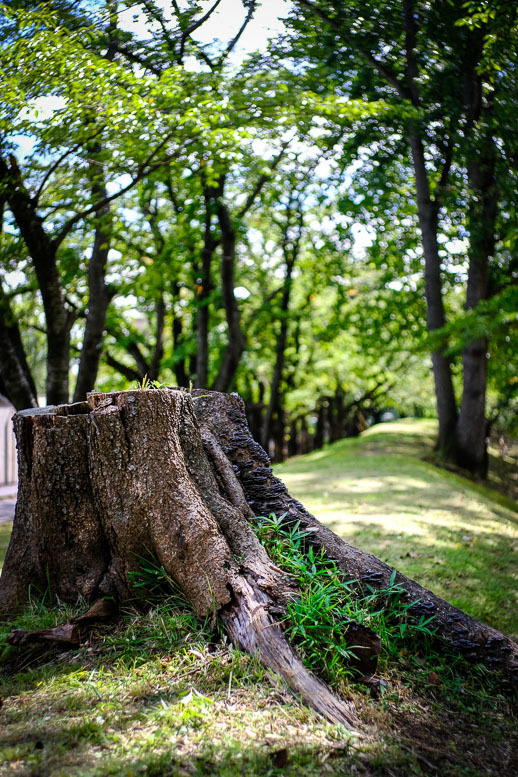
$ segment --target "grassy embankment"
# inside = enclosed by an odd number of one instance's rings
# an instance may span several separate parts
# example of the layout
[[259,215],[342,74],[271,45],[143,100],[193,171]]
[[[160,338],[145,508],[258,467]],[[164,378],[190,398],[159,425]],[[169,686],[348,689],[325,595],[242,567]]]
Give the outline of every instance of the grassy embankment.
[[375,425],[359,438],[343,440],[320,451],[291,460],[275,469],[292,494],[301,500],[307,509],[351,544],[367,550],[469,613],[506,633],[518,636],[518,507],[510,500],[496,492],[441,469],[420,458],[430,452],[436,426],[433,421],[400,420],[396,423]]
[[[189,613],[171,610],[171,602],[163,602],[143,618],[129,612],[123,625],[109,630],[77,651],[4,648],[3,657],[0,722],[0,774],[46,777],[93,777],[146,774],[161,777],[239,776],[354,775],[392,777],[441,774],[447,777],[513,777],[518,771],[518,737],[512,704],[480,669],[468,670],[461,662],[438,655],[430,647],[411,644],[383,658],[378,672],[385,683],[375,698],[360,685],[350,684],[344,691],[360,710],[361,736],[352,736],[343,728],[327,724],[300,706],[272,675],[222,641],[212,642]],[[360,439],[342,441],[324,450],[286,463],[277,469],[295,496],[346,539],[367,549],[471,612],[509,633],[518,633],[516,598],[517,583],[518,513],[501,497],[419,460],[434,430],[429,422],[401,422],[372,429]],[[60,608],[48,610],[37,602],[14,625],[29,628],[63,622],[69,614]],[[11,623],[1,628],[0,642],[4,640]]]

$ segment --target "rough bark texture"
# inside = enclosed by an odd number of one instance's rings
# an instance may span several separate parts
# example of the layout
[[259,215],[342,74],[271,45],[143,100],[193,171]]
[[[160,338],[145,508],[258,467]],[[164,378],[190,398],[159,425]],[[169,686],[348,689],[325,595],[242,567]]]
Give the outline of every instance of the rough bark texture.
[[44,307],[47,339],[47,402],[68,402],[68,382],[70,347],[70,332],[75,317],[66,304],[57,262],[57,253],[58,243],[50,238],[44,228],[43,219],[38,215],[33,201],[23,184],[14,156],[8,166],[5,160],[0,157],[0,182],[5,189],[8,203],[31,257]]
[[[229,396],[215,393],[205,397],[200,395],[195,404],[197,416],[203,435],[206,429],[216,430],[218,444],[226,458],[232,463],[253,513],[257,516],[286,514],[286,521],[300,521],[301,527],[310,532],[310,543],[318,550],[324,546],[327,555],[336,560],[340,568],[360,584],[368,584],[378,590],[388,586],[395,570],[367,552],[351,546],[317,521],[299,502],[289,495],[283,483],[274,476],[266,453],[250,436],[241,399],[235,393]],[[394,580],[407,591],[408,601],[415,602],[409,614],[417,620],[422,616],[434,617],[433,625],[437,630],[437,636],[452,648],[471,658],[484,662],[489,666],[504,670],[512,683],[518,682],[518,644],[491,627],[476,620],[397,571]]]
[[31,595],[38,597],[45,591],[66,601],[74,601],[80,596],[88,600],[97,595],[107,564],[107,545],[91,490],[87,456],[87,404],[23,410],[13,417],[18,446],[19,488],[13,530],[0,581],[0,612],[12,610]]
[[286,639],[276,619],[290,590],[282,573],[273,565],[249,523],[252,513],[232,467],[210,428],[200,429],[195,414],[196,399],[181,390],[150,390],[90,395],[87,403],[22,411],[15,416],[20,462],[20,489],[12,536],[0,584],[0,612],[5,615],[23,604],[34,587],[67,601],[75,601],[79,595],[90,601],[107,594],[121,600],[134,597],[130,574],[139,569],[141,557],[152,553],[183,590],[199,616],[220,616],[234,642],[280,674],[297,694],[327,718],[351,726],[356,720],[349,705],[333,696],[325,684],[309,674]]
[[[427,308],[427,326],[430,333],[444,326],[446,322],[442,293],[442,286],[439,251],[437,236],[437,211],[430,195],[429,184],[425,164],[424,147],[419,137],[411,133],[409,138],[414,168],[419,220],[425,264],[425,292]],[[450,454],[453,447],[457,416],[457,410],[449,360],[441,350],[432,352],[432,361],[439,426],[437,449],[446,454]]]
[[25,355],[18,324],[11,310],[8,298],[4,294],[0,282],[0,393],[3,393],[18,410],[29,407],[36,407],[38,403],[35,386]]
[[[496,181],[496,149],[492,133],[492,103],[486,110],[486,126],[479,141],[475,143],[468,169],[468,178],[472,192],[469,217],[470,247],[469,254],[469,265],[465,309],[473,309],[488,296],[488,276],[490,263],[494,255],[497,240],[498,192]],[[456,464],[486,478],[488,462],[486,439],[486,417],[487,353],[490,347],[487,338],[479,338],[467,344],[463,350],[463,392],[456,432]],[[473,67],[474,94],[480,93],[480,77]],[[465,100],[471,102],[473,114],[477,112],[475,105],[480,101],[472,95]]]

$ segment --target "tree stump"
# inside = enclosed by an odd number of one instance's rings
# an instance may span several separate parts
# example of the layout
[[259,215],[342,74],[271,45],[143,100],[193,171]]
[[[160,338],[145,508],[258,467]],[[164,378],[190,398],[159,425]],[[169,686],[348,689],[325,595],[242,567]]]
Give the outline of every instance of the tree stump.
[[[75,602],[81,596],[87,603],[106,596],[122,601],[135,597],[130,574],[138,571],[142,557],[152,553],[172,578],[179,584],[198,615],[221,619],[232,641],[278,673],[305,702],[332,721],[355,726],[355,711],[306,670],[276,621],[293,589],[285,575],[273,564],[251,527],[256,515],[286,514],[285,521],[301,521],[317,551],[322,547],[359,586],[386,587],[394,571],[373,556],[348,545],[308,514],[272,473],[267,455],[249,434],[242,401],[237,396],[198,390],[191,394],[179,389],[153,389],[90,395],[87,402],[18,412],[13,419],[18,445],[20,483],[12,536],[0,582],[0,613],[4,617],[25,604],[32,590],[46,591],[64,601]],[[406,589],[414,618],[433,615],[439,634],[452,647],[502,669],[514,680],[518,675],[518,646],[511,640],[466,615],[398,573],[396,580]]]
[[[154,554],[169,575],[175,579],[200,617],[220,617],[232,641],[277,672],[304,701],[329,719],[352,727],[356,720],[351,706],[334,696],[325,684],[308,672],[284,636],[275,616],[290,589],[282,573],[271,561],[249,522],[252,513],[230,463],[221,459],[214,467],[207,457],[194,411],[196,399],[182,390],[139,390],[108,394],[91,394],[88,402],[19,412],[13,420],[18,443],[20,483],[12,535],[0,583],[0,613],[5,615],[23,605],[32,589],[46,590],[63,601],[76,601],[79,595],[88,601],[107,595],[120,601],[134,598],[131,577],[146,554]],[[216,444],[207,429],[207,445]]]

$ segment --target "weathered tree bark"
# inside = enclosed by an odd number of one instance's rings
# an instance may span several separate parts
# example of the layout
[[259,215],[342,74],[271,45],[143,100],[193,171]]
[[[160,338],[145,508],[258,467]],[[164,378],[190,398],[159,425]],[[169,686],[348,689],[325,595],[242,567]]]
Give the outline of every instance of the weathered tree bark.
[[[252,527],[254,516],[286,513],[286,521],[299,521],[309,533],[309,543],[324,549],[351,578],[379,589],[388,585],[393,571],[376,558],[345,543],[304,510],[273,475],[265,451],[250,437],[241,398],[198,389],[192,394],[178,390],[142,390],[89,395],[88,402],[22,411],[14,416],[19,452],[20,485],[12,536],[0,582],[0,613],[5,617],[39,591],[72,603],[80,595],[89,602],[108,595],[119,601],[134,598],[131,574],[139,569],[142,557],[152,553],[181,587],[198,616],[220,617],[232,641],[275,670],[304,701],[330,720],[354,726],[356,719],[351,706],[334,696],[324,683],[308,673],[277,622],[288,597],[295,593],[289,579],[272,563]],[[411,617],[432,616],[439,635],[453,648],[503,670],[514,682],[518,677],[518,645],[443,601],[399,573],[395,579],[407,592]],[[12,638],[23,643],[23,633]]]
[[[482,76],[476,71],[480,55],[480,43],[472,55],[474,60],[466,74],[465,101],[470,122],[479,122],[478,133],[472,131],[473,147],[468,166],[468,179],[472,193],[469,215],[469,230],[470,236],[469,263],[465,310],[473,309],[488,296],[488,275],[497,240],[498,190],[496,179],[497,152],[493,134],[493,95],[487,105],[481,106]],[[486,403],[488,338],[479,338],[465,345],[463,352],[463,391],[456,433],[455,460],[458,465],[482,477],[487,477],[488,458],[486,440]]]
[[58,239],[51,239],[44,228],[43,220],[38,213],[33,200],[25,188],[15,158],[11,157],[9,166],[4,159],[0,157],[0,181],[5,188],[6,198],[31,257],[42,298],[45,315],[47,342],[47,402],[67,402],[69,397],[68,391],[70,351],[70,331],[76,315],[66,304],[57,262]]
[[29,407],[36,407],[38,403],[35,385],[27,362],[17,321],[11,309],[9,299],[5,294],[0,280],[0,390],[18,410]]
[[24,603],[32,591],[44,591],[65,601],[75,601],[79,595],[90,601],[104,595],[123,600],[134,598],[130,573],[138,570],[142,557],[152,553],[182,588],[198,616],[220,617],[233,641],[279,673],[304,701],[329,719],[351,726],[355,721],[354,711],[305,669],[277,622],[280,609],[292,590],[283,573],[274,566],[250,525],[251,511],[231,465],[208,427],[201,430],[195,416],[196,398],[181,390],[151,390],[89,395],[88,402],[19,412],[14,419],[19,449],[20,485],[12,536],[0,582],[0,612],[5,615]]

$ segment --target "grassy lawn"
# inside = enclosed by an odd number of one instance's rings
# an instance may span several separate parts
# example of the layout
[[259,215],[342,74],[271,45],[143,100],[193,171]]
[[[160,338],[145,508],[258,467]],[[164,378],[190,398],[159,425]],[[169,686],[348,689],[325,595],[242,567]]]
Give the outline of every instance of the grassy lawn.
[[2,568],[11,532],[12,524],[2,524],[0,527],[0,569]]
[[[382,683],[377,693],[353,682],[342,689],[358,710],[362,728],[357,735],[325,722],[298,703],[281,682],[251,659],[228,645],[225,638],[197,623],[191,614],[164,600],[144,616],[128,610],[121,624],[105,628],[78,649],[65,651],[49,647],[11,648],[5,642],[9,629],[44,627],[64,622],[75,610],[57,606],[49,610],[36,602],[12,624],[0,624],[2,659],[0,697],[0,775],[31,777],[103,777],[107,775],[170,777],[264,777],[333,776],[340,777],[403,777],[443,775],[447,777],[514,777],[518,772],[518,732],[515,703],[486,672],[451,656],[441,657],[426,643],[409,642],[395,654],[385,651],[378,670]],[[375,553],[459,605],[511,633],[518,633],[516,598],[518,535],[518,515],[505,499],[420,460],[434,429],[429,422],[402,422],[376,427],[357,440],[347,440],[276,468],[293,493],[320,518],[348,540]],[[7,542],[8,528],[0,536],[0,544]]]
[[434,436],[435,422],[426,420],[401,420],[395,423],[375,425],[359,438],[342,440],[320,451],[293,459],[276,468],[276,473],[286,483],[288,490],[325,524],[351,544],[367,550],[474,616],[509,634],[518,636],[518,508],[514,503],[497,493],[419,459],[428,452]]

